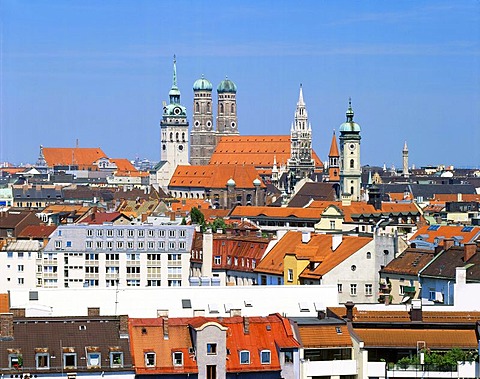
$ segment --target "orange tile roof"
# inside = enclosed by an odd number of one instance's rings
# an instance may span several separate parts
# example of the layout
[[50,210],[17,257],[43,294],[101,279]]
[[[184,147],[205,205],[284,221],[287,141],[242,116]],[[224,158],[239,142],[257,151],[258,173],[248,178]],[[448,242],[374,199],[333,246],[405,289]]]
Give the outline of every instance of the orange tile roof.
[[0,313],[8,313],[10,312],[9,301],[9,295],[6,293],[0,293]]
[[428,229],[432,227],[427,225],[418,229],[416,233],[410,238],[410,242],[416,239],[421,239],[427,242],[434,243],[436,238],[445,238],[462,237],[460,242],[463,243],[472,242],[480,237],[480,227],[471,227],[471,229],[464,229],[464,226],[444,225],[440,225],[437,230]]
[[137,170],[129,160],[124,158],[110,158],[110,161],[116,165],[118,171],[137,171]]
[[426,250],[410,249],[410,248],[401,253],[401,254],[391,261],[380,271],[383,273],[401,274],[410,275],[416,275],[434,258],[435,254],[433,250]]
[[261,187],[265,189],[265,185],[259,176],[254,166],[250,165],[218,164],[212,164],[203,166],[177,166],[168,186],[171,187],[214,188],[226,188],[226,184],[229,179],[233,179],[236,184],[236,188],[254,188],[253,181],[258,178],[261,182]]
[[480,201],[480,194],[434,194],[433,199],[434,201],[447,202],[455,202],[459,201],[461,202]]
[[434,349],[448,349],[456,347],[464,349],[477,349],[478,343],[475,330],[447,329],[403,329],[354,328],[355,334],[365,343],[365,347],[385,347],[408,348],[417,348],[417,341],[424,341],[427,348]]
[[42,151],[48,167],[59,166],[78,165],[80,169],[91,168],[95,166],[92,164],[101,158],[107,158],[106,154],[99,148],[48,148],[44,147]]
[[338,157],[340,156],[338,148],[336,136],[334,131],[332,139],[330,150],[328,156],[331,157]]
[[77,214],[82,214],[86,212],[91,208],[87,206],[86,206],[71,204],[53,204],[49,205],[43,209],[42,213],[50,213],[69,212],[73,212]]
[[[130,319],[129,326],[131,341],[131,348],[136,374],[183,373],[197,373],[198,369],[193,355],[188,353],[189,347],[193,347],[193,342],[190,336],[190,328],[198,329],[207,323],[212,322],[219,324],[223,327],[228,328],[226,335],[226,346],[230,353],[227,357],[226,364],[227,372],[264,371],[277,371],[281,369],[276,348],[299,348],[299,343],[295,340],[288,320],[276,314],[264,317],[248,317],[249,333],[244,332],[244,317],[214,318],[197,317],[193,318],[168,318],[168,339],[164,339],[163,330],[164,320],[160,318],[154,319]],[[152,351],[156,353],[157,360],[154,368],[145,367],[144,353]],[[172,363],[172,352],[183,352],[184,364],[180,367],[174,367]],[[271,351],[271,364],[260,364],[260,352],[263,348]],[[246,365],[239,362],[239,353],[242,349],[250,351],[250,364]]]
[[[340,347],[349,347],[353,346],[352,340],[347,325],[299,325],[298,328],[301,345],[305,348],[317,348]],[[340,328],[340,333],[337,332],[337,328]]]
[[302,278],[312,277],[317,278],[326,274],[344,260],[353,254],[368,243],[372,241],[371,237],[344,236],[341,243],[334,252],[332,249],[332,235],[322,234],[312,234],[309,242],[305,244],[302,241],[302,232],[290,231],[285,234],[262,260],[257,266],[255,271],[275,274],[279,275],[283,275],[283,261],[286,254],[295,254],[298,258],[307,259],[313,262],[321,263],[312,272],[307,269],[301,274]]
[[117,211],[122,213],[128,217],[132,217],[135,218],[139,216],[144,214],[148,216],[152,214],[152,213],[160,203],[160,200],[152,200],[140,199],[139,201],[133,200],[123,200],[118,207]]
[[[275,157],[278,165],[286,164],[291,154],[290,135],[272,135],[270,136],[235,136],[221,137],[213,154],[210,160],[210,164],[240,164],[253,165],[257,167],[268,168],[272,167]],[[317,167],[323,167],[323,164],[314,151],[313,158]]]
[[211,203],[203,199],[190,199],[183,198],[176,200],[172,201],[170,205],[172,211],[180,212],[181,211],[186,212],[190,212],[193,207],[199,208],[199,210],[203,213],[206,219],[205,213],[210,211],[209,207],[211,207]]

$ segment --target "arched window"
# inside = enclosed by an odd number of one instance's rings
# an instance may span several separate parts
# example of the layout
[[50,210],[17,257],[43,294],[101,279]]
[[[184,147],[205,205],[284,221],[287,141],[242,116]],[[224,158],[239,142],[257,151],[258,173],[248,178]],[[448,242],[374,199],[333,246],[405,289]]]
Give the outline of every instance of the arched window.
[[231,104],[231,113],[234,114],[235,112],[234,104]]
[[198,102],[196,102],[196,113],[199,113],[200,111],[200,107]]
[[170,141],[173,141],[173,134],[171,131],[170,136]]
[[354,161],[352,158],[350,161],[350,168],[354,168]]
[[366,254],[366,258],[369,259],[371,259],[371,252],[367,252]]
[[207,111],[207,113],[210,113],[210,103],[207,103],[206,107]]
[[182,132],[182,141],[185,142],[185,134],[186,133]]
[[223,114],[224,110],[224,108],[223,104],[220,104],[219,109],[220,107],[219,113]]
[[177,131],[176,136],[176,140],[178,143],[179,139],[179,134]]

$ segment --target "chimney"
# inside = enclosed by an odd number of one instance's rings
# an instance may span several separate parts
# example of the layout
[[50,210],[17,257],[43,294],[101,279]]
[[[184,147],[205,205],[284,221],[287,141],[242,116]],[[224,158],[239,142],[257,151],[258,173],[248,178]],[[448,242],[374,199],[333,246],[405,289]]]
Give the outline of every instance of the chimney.
[[475,243],[465,243],[464,246],[464,262],[466,262],[476,254],[477,246],[477,244]]
[[128,336],[128,322],[129,320],[128,315],[120,315],[119,318],[119,332],[120,336],[124,336],[124,335]]
[[464,267],[456,267],[456,274],[455,283],[457,286],[462,284],[465,285],[466,283],[466,270],[468,270]]
[[450,249],[453,245],[454,247],[454,239],[452,238],[445,238],[443,241],[443,249],[446,250]]
[[230,317],[241,316],[241,309],[230,309]]
[[3,340],[8,339],[13,339],[14,334],[13,333],[13,314],[11,313],[4,313],[0,314],[0,336]]
[[203,252],[202,257],[202,276],[207,277],[212,277],[213,253],[213,235],[211,229],[207,229],[203,234],[202,247]]
[[168,340],[169,338],[169,328],[168,317],[169,313],[168,310],[157,310],[157,317],[162,318],[163,322],[163,335],[165,340]]
[[346,317],[348,321],[353,321],[353,312],[354,304],[352,301],[348,301],[345,303],[346,311]]
[[317,318],[320,320],[322,320],[326,318],[326,312],[324,310],[321,310],[317,311]]
[[332,251],[334,251],[339,247],[342,242],[343,236],[342,234],[333,234],[332,237]]
[[12,308],[11,311],[15,319],[18,318],[25,318],[26,316],[26,309],[24,308]]
[[100,308],[98,307],[89,307],[87,313],[89,317],[93,317],[100,316]]
[[172,211],[170,214],[170,221],[174,222],[176,218],[175,212]]
[[462,193],[457,193],[457,200],[458,202],[462,202],[463,201],[462,198]]
[[311,239],[311,235],[310,231],[302,231],[302,242],[303,244],[307,244],[310,240]]
[[410,313],[410,317],[412,322],[420,322],[423,320],[422,311],[422,306],[421,299],[414,299],[412,301]]
[[243,319],[243,324],[244,334],[249,334],[249,318],[245,316]]

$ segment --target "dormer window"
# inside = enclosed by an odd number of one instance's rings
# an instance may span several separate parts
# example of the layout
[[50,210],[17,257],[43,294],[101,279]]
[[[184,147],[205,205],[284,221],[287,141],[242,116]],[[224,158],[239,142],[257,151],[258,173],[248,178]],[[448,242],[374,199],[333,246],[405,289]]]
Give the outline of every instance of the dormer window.
[[183,353],[181,352],[174,352],[173,355],[173,365],[176,366],[183,366]]
[[242,350],[244,351],[240,351],[239,356],[240,360],[240,364],[250,364],[250,352],[246,350]]
[[39,352],[35,354],[36,369],[49,369],[50,357],[48,352]]
[[115,368],[123,367],[123,352],[115,351],[114,352],[110,352],[110,367]]
[[145,366],[148,367],[155,367],[155,360],[156,356],[154,352],[149,352],[145,353]]
[[262,350],[260,354],[261,356],[261,364],[270,364],[271,362],[271,354],[270,350]]

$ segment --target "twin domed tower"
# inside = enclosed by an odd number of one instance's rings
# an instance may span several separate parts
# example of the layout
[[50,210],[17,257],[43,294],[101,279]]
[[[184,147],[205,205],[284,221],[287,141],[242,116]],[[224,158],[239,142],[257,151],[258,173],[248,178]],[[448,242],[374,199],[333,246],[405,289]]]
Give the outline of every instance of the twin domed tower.
[[236,95],[237,89],[236,84],[227,78],[219,83],[217,90],[217,112],[215,129],[213,128],[212,83],[203,76],[193,84],[194,98],[193,124],[191,133],[190,150],[190,164],[195,165],[207,165],[220,137],[228,135],[238,135]]

